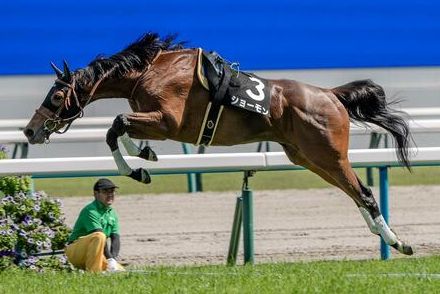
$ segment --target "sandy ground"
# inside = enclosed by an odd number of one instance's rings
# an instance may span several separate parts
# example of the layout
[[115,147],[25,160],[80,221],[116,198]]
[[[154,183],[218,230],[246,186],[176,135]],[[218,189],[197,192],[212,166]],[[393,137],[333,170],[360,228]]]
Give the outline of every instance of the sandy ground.
[[[379,250],[379,238],[371,234],[351,199],[337,189],[313,189],[309,190],[286,190],[254,191],[255,263],[307,260],[350,259],[378,259],[380,255]],[[117,210],[121,221],[122,259],[125,263],[150,265],[165,264],[179,265],[210,264],[221,264],[226,262],[235,204],[238,192],[215,193],[206,193],[188,194],[136,195],[117,197],[114,206]],[[412,187],[390,187],[390,222],[394,230],[415,249],[415,257],[440,253],[440,186],[416,186]],[[63,198],[64,208],[68,225],[72,226],[81,208],[92,199],[91,197]],[[242,262],[242,242],[241,240],[238,264]],[[393,250],[392,254],[395,258],[404,256]]]

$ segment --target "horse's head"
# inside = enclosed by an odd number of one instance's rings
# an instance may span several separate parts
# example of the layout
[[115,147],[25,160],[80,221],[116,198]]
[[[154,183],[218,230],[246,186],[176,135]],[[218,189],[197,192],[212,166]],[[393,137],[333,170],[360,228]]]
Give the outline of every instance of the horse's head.
[[[53,132],[60,133],[66,132],[72,122],[77,118],[82,116],[83,112],[83,106],[81,106],[79,98],[75,90],[76,81],[66,62],[64,60],[64,71],[62,71],[56,67],[52,62],[51,65],[57,76],[57,78],[40,107],[38,108],[23,132],[26,136],[30,144],[40,144],[44,142],[48,142],[49,137]],[[65,125],[67,127],[62,131],[60,131]]]

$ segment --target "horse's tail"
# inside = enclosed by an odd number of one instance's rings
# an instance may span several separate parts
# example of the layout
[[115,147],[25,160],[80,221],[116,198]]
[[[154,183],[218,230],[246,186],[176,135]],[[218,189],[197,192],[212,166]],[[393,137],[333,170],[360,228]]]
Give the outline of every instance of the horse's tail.
[[405,165],[410,170],[409,154],[408,149],[410,138],[411,138],[408,124],[402,116],[403,112],[397,111],[389,107],[393,102],[389,103],[386,101],[384,89],[370,80],[359,80],[332,89],[332,91],[346,108],[351,119],[361,122],[365,122],[372,123],[383,128],[391,133],[398,148],[396,152],[399,161]]

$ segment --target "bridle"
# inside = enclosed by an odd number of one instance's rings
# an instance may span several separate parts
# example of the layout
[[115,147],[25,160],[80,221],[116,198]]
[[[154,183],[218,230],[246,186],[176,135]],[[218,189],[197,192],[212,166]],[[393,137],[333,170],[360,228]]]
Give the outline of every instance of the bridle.
[[[99,80],[95,83],[91,91],[89,92],[88,97],[83,107],[80,102],[77,94],[75,90],[75,86],[76,82],[74,78],[71,79],[73,80],[69,83],[60,79],[59,78],[55,80],[55,84],[59,84],[68,88],[64,101],[57,110],[54,114],[54,117],[51,117],[37,108],[35,112],[41,115],[46,118],[43,125],[44,126],[44,130],[49,136],[51,133],[64,134],[68,130],[75,119],[83,117],[84,113],[84,108],[89,103],[100,83],[105,79],[106,75]],[[66,118],[59,117],[64,108],[68,110],[71,105],[72,96],[75,103],[79,110],[76,114]],[[62,131],[56,130],[59,125],[67,122],[67,126]],[[49,142],[48,135],[45,142],[47,143]]]
[[[84,113],[84,108],[88,105],[99,85],[110,73],[109,71],[101,77],[94,85],[89,93],[86,101],[82,107],[75,89],[76,80],[72,77],[70,82],[63,81],[61,77],[62,72],[53,65],[54,68],[57,73],[58,77],[55,81],[55,84],[59,84],[68,88],[64,101],[55,112],[53,118],[38,109],[34,111],[46,119],[43,124],[43,130],[46,134],[45,143],[49,143],[49,135],[52,133],[63,134],[68,131],[68,130],[75,119],[83,117]],[[71,96],[79,109],[79,111],[73,116],[66,118],[59,117],[64,108],[69,109],[71,102]],[[143,71],[137,80],[131,92],[130,99],[131,100],[143,75],[149,70],[151,66],[163,51],[160,48],[154,58]],[[56,130],[59,125],[67,122],[67,126],[62,131]],[[67,64],[65,64],[65,68],[67,68]]]

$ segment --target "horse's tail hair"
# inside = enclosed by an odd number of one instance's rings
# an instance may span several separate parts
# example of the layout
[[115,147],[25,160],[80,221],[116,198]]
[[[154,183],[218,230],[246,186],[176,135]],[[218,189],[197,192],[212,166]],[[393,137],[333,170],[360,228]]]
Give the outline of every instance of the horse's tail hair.
[[390,105],[395,104],[397,101],[387,102],[385,97],[385,93],[382,87],[370,80],[358,80],[332,89],[332,91],[338,98],[347,110],[350,118],[356,121],[367,123],[371,123],[381,127],[386,130],[392,135],[397,147],[397,159],[410,170],[409,153],[408,149],[411,138],[409,127],[407,121],[402,117],[405,113],[391,108]]

